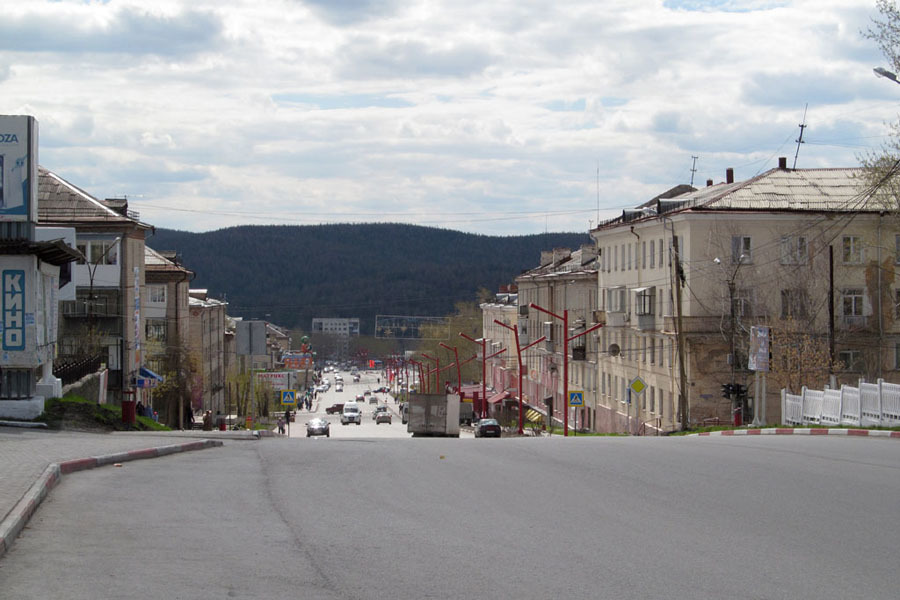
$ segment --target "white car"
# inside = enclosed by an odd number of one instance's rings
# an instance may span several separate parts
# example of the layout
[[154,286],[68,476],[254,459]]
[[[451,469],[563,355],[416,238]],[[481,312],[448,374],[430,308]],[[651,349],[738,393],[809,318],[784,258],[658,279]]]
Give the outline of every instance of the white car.
[[362,413],[358,405],[355,403],[346,403],[343,408],[341,416],[341,422],[343,426],[354,422],[358,425],[361,425]]

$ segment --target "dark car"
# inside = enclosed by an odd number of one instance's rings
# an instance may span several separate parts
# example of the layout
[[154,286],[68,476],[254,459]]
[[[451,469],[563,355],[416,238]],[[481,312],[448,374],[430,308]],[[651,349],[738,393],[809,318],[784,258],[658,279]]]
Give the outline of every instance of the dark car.
[[326,414],[339,414],[342,412],[344,405],[343,403],[336,403],[331,406],[326,408]]
[[497,420],[489,418],[487,419],[481,419],[474,424],[475,437],[501,437],[501,428]]
[[376,388],[374,391],[377,393],[387,393],[389,392],[389,388],[386,386],[381,386],[383,387]]
[[330,423],[326,419],[320,418],[316,418],[307,422],[307,437],[323,435],[330,438]]

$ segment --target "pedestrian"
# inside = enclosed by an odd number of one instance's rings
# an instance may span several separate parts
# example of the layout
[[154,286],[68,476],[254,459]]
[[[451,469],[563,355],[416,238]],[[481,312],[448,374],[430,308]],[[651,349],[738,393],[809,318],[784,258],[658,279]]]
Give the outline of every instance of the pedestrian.
[[212,415],[211,410],[207,410],[204,414],[203,419],[203,431],[211,431],[213,427],[212,426]]
[[279,434],[284,435],[285,433],[285,421],[283,417],[279,417],[278,421],[277,422],[279,433]]
[[193,429],[194,421],[194,417],[192,408],[190,403],[184,404],[183,426],[188,429]]

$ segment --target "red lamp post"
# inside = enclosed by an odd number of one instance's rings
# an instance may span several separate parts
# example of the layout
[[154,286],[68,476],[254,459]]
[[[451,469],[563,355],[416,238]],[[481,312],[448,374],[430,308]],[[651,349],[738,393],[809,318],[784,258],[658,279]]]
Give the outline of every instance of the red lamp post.
[[457,392],[461,394],[461,371],[459,362],[458,353],[457,347],[451,347],[447,345],[440,341],[439,345],[444,348],[448,350],[452,350],[454,353],[455,363],[457,371],[457,376],[458,381]]
[[[435,375],[435,386],[434,393],[440,393],[439,379],[440,367],[440,363],[439,358],[433,357],[423,352],[421,354],[424,358],[435,362],[436,366],[434,371]],[[430,389],[430,375],[432,371],[428,370],[429,384]]]
[[564,345],[562,354],[564,363],[563,376],[564,426],[564,435],[568,437],[568,414],[569,410],[568,401],[568,346],[570,342],[591,332],[603,326],[604,325],[599,323],[572,337],[568,337],[569,328],[568,313],[568,309],[565,309],[562,316],[556,314],[531,302],[530,307],[555,318],[563,321],[563,335]]
[[483,337],[478,339],[474,339],[460,331],[459,336],[464,338],[474,343],[481,345],[482,349],[482,418],[487,417],[486,381],[486,361],[499,355],[506,351],[506,348],[503,348],[497,352],[489,356],[486,355],[486,345],[487,339]]
[[522,384],[524,372],[524,368],[522,358],[522,353],[526,350],[547,339],[545,335],[529,344],[524,348],[520,347],[519,333],[517,324],[512,327],[496,319],[493,322],[509,330],[513,331],[515,339],[518,361],[518,397],[519,403],[518,426],[518,433],[523,435],[523,401]]

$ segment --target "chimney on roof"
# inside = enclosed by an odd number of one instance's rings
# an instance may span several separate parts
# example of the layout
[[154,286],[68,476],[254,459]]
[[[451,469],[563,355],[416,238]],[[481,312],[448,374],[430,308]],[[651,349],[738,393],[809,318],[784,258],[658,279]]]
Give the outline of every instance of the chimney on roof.
[[779,164],[778,168],[781,170],[787,170],[787,158],[785,157],[779,157]]
[[707,179],[706,185],[708,186],[706,187],[711,187],[713,184],[713,180],[711,179]]
[[598,250],[596,244],[583,244],[580,246],[581,254],[581,264],[584,265],[596,259],[598,255]]
[[109,208],[114,211],[123,216],[127,217],[128,209],[128,205],[127,198],[109,198],[103,200],[102,203]]
[[548,265],[552,262],[553,258],[553,251],[541,251],[540,266]]
[[726,183],[730,184],[735,182],[734,181],[734,172],[733,168],[727,168],[726,171]]
[[499,292],[500,294],[504,294],[509,293],[509,290],[508,285],[500,285],[499,288]]
[[571,249],[567,248],[555,248],[553,251],[553,263],[554,265],[558,264],[567,259],[571,256]]

